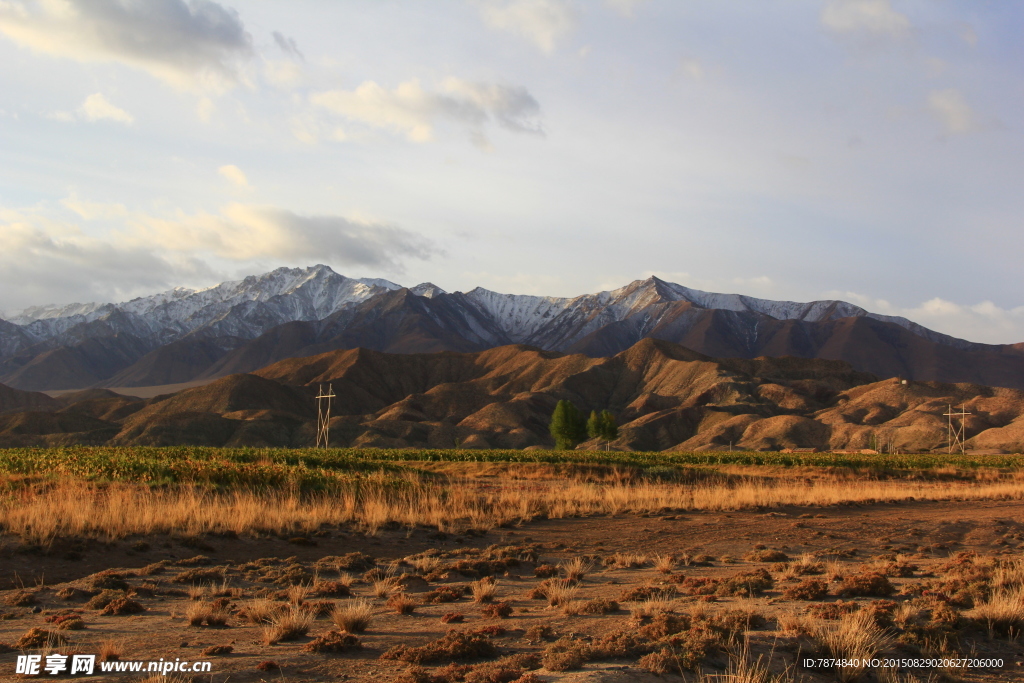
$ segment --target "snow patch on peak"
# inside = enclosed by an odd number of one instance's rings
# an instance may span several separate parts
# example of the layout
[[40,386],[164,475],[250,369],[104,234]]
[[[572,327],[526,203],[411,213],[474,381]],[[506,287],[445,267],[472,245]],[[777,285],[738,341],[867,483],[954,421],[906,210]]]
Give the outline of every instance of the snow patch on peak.
[[572,300],[564,298],[503,294],[478,287],[467,293],[465,297],[485,312],[514,343],[522,343],[568,307]]
[[434,298],[447,292],[434,284],[429,282],[424,282],[410,289],[413,294],[429,298]]

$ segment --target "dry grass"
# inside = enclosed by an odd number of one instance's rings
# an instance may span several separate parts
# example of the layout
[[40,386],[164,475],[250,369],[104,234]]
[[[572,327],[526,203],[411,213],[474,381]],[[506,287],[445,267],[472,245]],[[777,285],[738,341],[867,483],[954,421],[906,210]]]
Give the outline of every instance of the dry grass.
[[362,633],[368,628],[372,620],[373,612],[373,607],[369,600],[353,600],[337,606],[331,615],[331,619],[337,627],[348,633]]
[[244,618],[250,623],[264,625],[272,623],[274,619],[285,607],[281,603],[265,598],[255,598],[247,603],[243,609]]
[[869,660],[891,643],[890,639],[876,623],[870,612],[866,610],[861,610],[843,616],[837,623],[820,626],[813,633],[814,638],[831,657],[855,661],[858,665],[837,668],[837,676],[842,683],[849,683],[859,679],[865,668],[856,660]]
[[310,589],[309,586],[302,584],[293,584],[287,588],[286,593],[289,603],[294,606],[299,606],[306,600],[310,593]]
[[399,614],[405,615],[412,614],[419,603],[415,600],[405,593],[395,593],[390,597],[386,603],[387,607]]
[[592,570],[593,566],[590,562],[580,557],[575,557],[558,565],[566,580],[574,582],[580,582]]
[[473,581],[470,585],[472,595],[475,602],[480,603],[491,602],[496,595],[498,582],[490,577],[486,577],[477,581]]
[[675,565],[675,558],[670,555],[656,555],[653,559],[654,568],[661,573],[666,574],[671,573]]
[[372,591],[374,596],[381,599],[386,598],[396,591],[399,587],[397,578],[393,576],[388,576],[373,582]]
[[567,604],[574,599],[579,589],[578,585],[567,580],[552,580],[543,591],[550,607],[554,607]]
[[1013,588],[1001,588],[994,590],[988,600],[979,604],[967,612],[966,616],[981,624],[985,625],[991,633],[1011,637],[1019,635],[1024,627],[1024,587],[1017,586]]
[[286,611],[279,613],[273,617],[271,623],[264,626],[262,631],[264,644],[271,645],[284,641],[292,640],[306,635],[313,624],[314,617],[312,613],[292,607]]
[[427,525],[447,530],[468,526],[484,528],[530,520],[540,515],[555,518],[583,515],[656,512],[664,508],[722,511],[786,505],[823,506],[849,501],[878,500],[912,497],[921,500],[1024,499],[1024,486],[1017,478],[940,481],[918,480],[864,480],[851,476],[821,476],[808,487],[800,470],[776,477],[707,479],[694,484],[669,484],[623,481],[600,483],[569,481],[564,487],[508,488],[483,491],[471,485],[452,486],[449,482],[407,475],[408,486],[390,486],[395,476],[383,473],[366,477],[358,490],[327,495],[302,495],[286,492],[216,492],[188,487],[161,489],[123,483],[103,485],[66,481],[53,486],[26,489],[0,502],[0,526],[30,542],[44,544],[58,536],[92,536],[119,537],[176,532],[191,535],[214,532],[312,533],[325,524],[356,524],[373,534],[389,521],[410,526]]

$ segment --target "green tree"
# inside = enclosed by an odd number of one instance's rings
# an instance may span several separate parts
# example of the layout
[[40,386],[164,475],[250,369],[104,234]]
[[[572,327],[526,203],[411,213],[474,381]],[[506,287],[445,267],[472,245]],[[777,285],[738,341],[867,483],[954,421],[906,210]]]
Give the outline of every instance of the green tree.
[[586,438],[587,431],[585,419],[573,403],[567,400],[560,400],[557,404],[552,416],[549,429],[556,442],[556,448],[560,450],[572,449]]
[[607,441],[611,441],[618,438],[618,428],[616,420],[613,414],[607,410],[601,412],[600,423],[601,429],[600,436]]

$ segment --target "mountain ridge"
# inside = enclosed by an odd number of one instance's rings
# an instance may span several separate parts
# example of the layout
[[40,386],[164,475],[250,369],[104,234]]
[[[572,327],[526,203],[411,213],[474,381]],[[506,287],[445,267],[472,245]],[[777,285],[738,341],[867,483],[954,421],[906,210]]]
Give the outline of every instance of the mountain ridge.
[[512,344],[524,344],[547,350],[610,357],[649,337],[675,342],[714,357],[792,356],[847,360],[860,370],[921,380],[960,381],[1024,388],[1024,345],[986,345],[941,334],[904,318],[880,315],[840,300],[792,302],[696,290],[651,276],[612,290],[570,297],[501,294],[480,287],[452,294],[428,282],[409,289],[387,280],[349,278],[321,264],[306,268],[285,268],[200,290],[179,288],[117,304],[78,304],[33,307],[0,324],[0,383],[27,390],[77,389],[89,386],[142,386],[183,382],[254,370],[281,359],[358,346],[396,353],[451,351],[472,352]]

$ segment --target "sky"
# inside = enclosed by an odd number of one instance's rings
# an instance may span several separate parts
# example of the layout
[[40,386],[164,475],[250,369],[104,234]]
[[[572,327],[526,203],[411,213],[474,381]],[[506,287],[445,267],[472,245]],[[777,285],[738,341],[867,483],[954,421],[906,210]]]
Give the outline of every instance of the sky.
[[0,0],[0,312],[49,303],[121,301],[179,286],[202,287],[283,266],[325,264],[350,277],[381,277],[409,286],[429,281],[451,292],[481,287],[507,293],[569,296],[610,289],[653,275],[693,288],[796,301],[838,298],[976,342],[1024,343],[1024,136],[1024,3],[977,0],[430,0],[246,0]]

